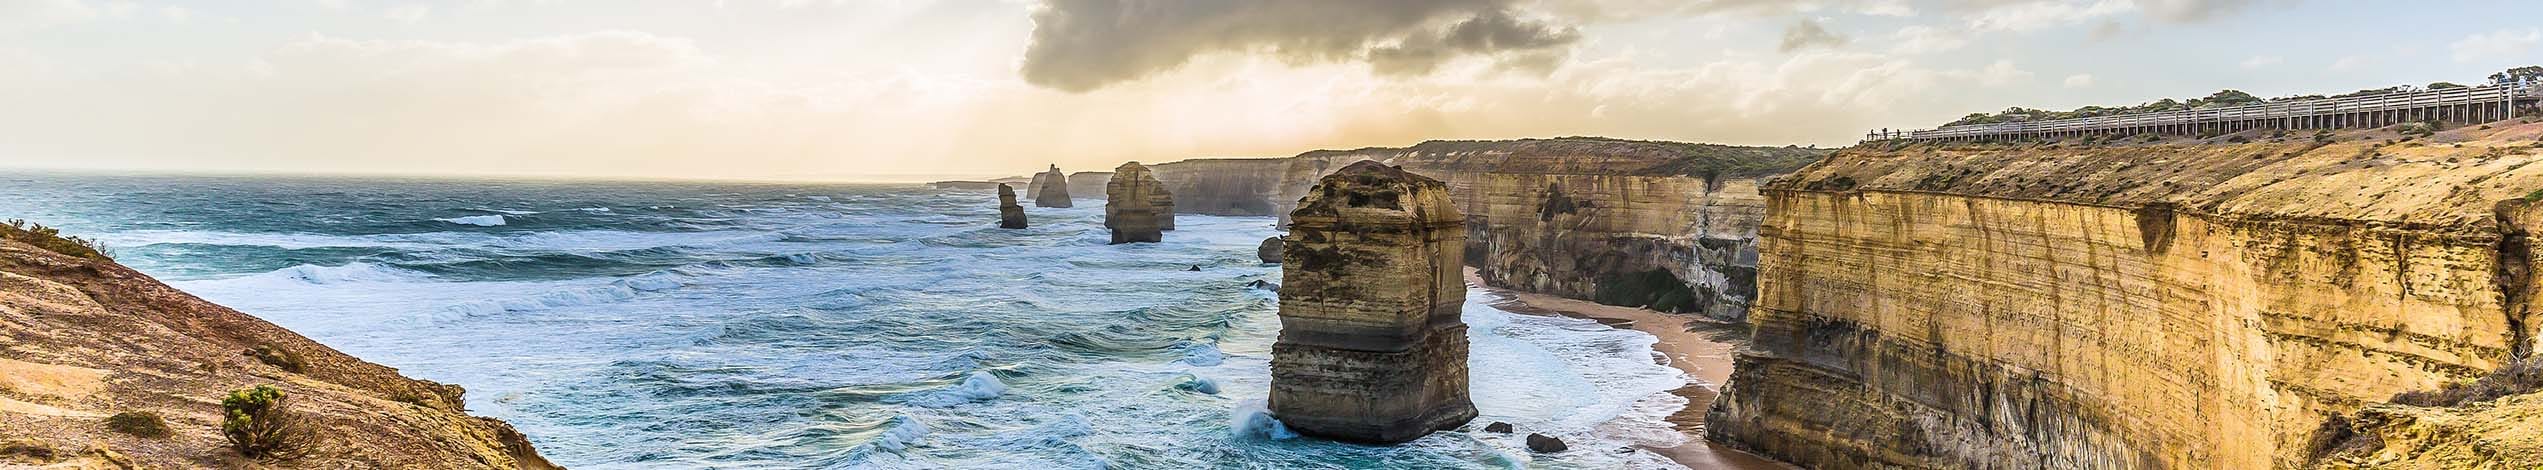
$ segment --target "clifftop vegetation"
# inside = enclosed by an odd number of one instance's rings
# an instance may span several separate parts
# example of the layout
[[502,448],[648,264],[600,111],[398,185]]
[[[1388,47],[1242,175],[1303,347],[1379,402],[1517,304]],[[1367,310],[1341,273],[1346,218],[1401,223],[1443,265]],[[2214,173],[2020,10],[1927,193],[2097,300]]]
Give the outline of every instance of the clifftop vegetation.
[[[2179,100],[2168,98],[2132,106],[2086,106],[2069,111],[2059,111],[2014,107],[1993,113],[1971,113],[1944,126],[2051,120],[2184,110],[2272,102],[2379,95],[2424,90],[2440,90],[2467,87],[2461,84],[2439,81],[2424,86],[2400,85],[2389,87],[2364,89],[2336,95],[2307,94],[2264,99],[2242,91],[2231,89],[2220,90],[2205,97]],[[2543,80],[2543,66],[2526,66],[2513,68],[2491,75],[2488,83],[2511,83]]]

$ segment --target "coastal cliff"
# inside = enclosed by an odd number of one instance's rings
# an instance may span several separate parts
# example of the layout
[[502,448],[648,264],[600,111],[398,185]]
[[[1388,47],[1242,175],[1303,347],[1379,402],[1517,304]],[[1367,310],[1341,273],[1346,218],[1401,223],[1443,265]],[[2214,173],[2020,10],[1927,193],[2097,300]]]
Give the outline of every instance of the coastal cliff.
[[[1875,144],[1848,149],[1766,186],[1753,338],[1708,420],[1710,438],[1805,466],[1829,468],[2288,468],[2323,464],[2326,452],[2410,462],[2424,448],[2489,454],[2488,466],[2521,447],[2471,445],[2472,438],[2353,440],[2348,435],[2411,436],[2405,414],[2474,434],[2484,411],[2388,404],[2402,394],[2447,389],[2491,374],[2534,348],[2535,256],[2526,239],[2543,221],[2536,199],[2543,184],[2543,125],[2499,123],[2420,136],[2371,131],[2292,135],[2256,131],[2198,141],[2061,142],[2044,144]],[[2497,403],[2536,407],[2529,394]]]
[[1203,159],[1157,165],[1155,174],[1173,190],[1180,211],[1222,215],[1280,215],[1282,224],[1318,178],[1356,162],[1375,160],[1445,182],[1456,208],[1467,216],[1466,263],[1477,268],[1488,285],[1616,304],[1704,314],[1715,319],[1738,321],[1745,313],[1754,289],[1754,230],[1766,207],[1758,189],[1762,178],[1800,168],[1830,151],[1788,147],[1742,147],[1672,142],[1572,137],[1497,141],[1430,141],[1409,147],[1314,151],[1281,159]]
[[[502,421],[465,414],[461,387],[403,377],[394,369],[354,358],[257,318],[196,298],[125,267],[57,242],[42,247],[6,238],[46,242],[45,237],[0,237],[0,332],[7,347],[0,350],[0,434],[9,442],[0,464],[58,465],[73,468],[237,468],[252,465],[227,446],[222,435],[223,396],[233,390],[273,383],[287,394],[289,406],[313,435],[311,454],[284,466],[319,468],[454,468],[557,469],[539,456],[524,436]],[[139,422],[164,423],[164,432],[137,426]]]
[[1153,174],[1178,200],[1177,212],[1211,215],[1236,216],[1256,216],[1285,215],[1279,209],[1282,192],[1286,185],[1301,183],[1313,185],[1312,179],[1301,182],[1290,182],[1283,179],[1289,160],[1276,158],[1209,158],[1184,160],[1150,166]]

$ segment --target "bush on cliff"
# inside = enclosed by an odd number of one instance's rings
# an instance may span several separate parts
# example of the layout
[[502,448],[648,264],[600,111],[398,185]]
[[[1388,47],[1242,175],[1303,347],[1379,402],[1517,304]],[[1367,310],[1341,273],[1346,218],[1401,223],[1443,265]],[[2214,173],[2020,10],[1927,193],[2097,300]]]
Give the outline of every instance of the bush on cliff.
[[58,229],[40,224],[32,224],[20,219],[10,219],[0,226],[0,239],[14,240],[63,255],[101,261],[112,261],[103,245],[94,240],[73,236],[61,236]]
[[2395,396],[2390,402],[2407,405],[2435,407],[2447,407],[2491,401],[2504,397],[2543,391],[2543,355],[2512,363],[2478,379],[2468,382],[2449,383],[2438,390],[2409,391]]
[[223,400],[224,418],[222,426],[224,436],[234,450],[249,458],[282,461],[292,460],[306,456],[310,448],[309,442],[312,438],[301,425],[299,418],[289,408],[285,392],[272,385],[259,385],[252,388],[233,391]]
[[129,435],[148,438],[164,438],[173,434],[159,414],[149,411],[126,411],[109,417],[104,421],[109,429]]

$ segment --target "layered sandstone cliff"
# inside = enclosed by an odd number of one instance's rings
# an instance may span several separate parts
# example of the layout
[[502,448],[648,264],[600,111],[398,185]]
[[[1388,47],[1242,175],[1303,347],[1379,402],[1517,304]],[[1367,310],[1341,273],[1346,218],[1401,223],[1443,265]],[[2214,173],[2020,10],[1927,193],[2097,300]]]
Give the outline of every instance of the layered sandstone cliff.
[[2543,185],[2543,124],[2498,125],[2411,139],[2385,132],[2355,131],[2321,136],[2250,133],[2200,142],[1906,145],[1848,149],[1767,186],[1752,342],[1708,421],[1712,438],[1807,466],[1830,468],[2280,468],[2314,465],[2324,422],[2410,391],[2434,389],[2482,376],[2533,349],[2534,255],[2526,239],[2543,221],[2534,199]]
[[[556,468],[540,457],[523,436],[501,420],[466,415],[460,387],[403,377],[394,369],[356,359],[254,317],[198,299],[108,260],[69,256],[16,241],[0,240],[0,365],[0,433],[11,448],[0,464],[60,465],[81,468],[241,468],[253,465],[228,448],[222,436],[222,397],[232,390],[273,383],[285,391],[291,407],[314,434],[313,454],[287,466],[314,468]],[[107,417],[134,412],[156,413],[172,435],[148,437],[108,429]]]
[[[1152,174],[1180,199],[1179,212],[1211,215],[1244,216],[1284,215],[1279,210],[1284,186],[1294,183],[1283,180],[1289,160],[1276,158],[1209,158],[1186,160],[1150,166]],[[1294,182],[1302,187],[1313,183],[1313,178]]]
[[1280,289],[1280,335],[1274,345],[1269,410],[1290,428],[1306,434],[1359,442],[1398,443],[1462,425],[1477,415],[1468,394],[1467,339],[1461,308],[1466,298],[1459,256],[1463,222],[1441,182],[1366,160],[1322,178],[1293,214],[1293,240],[1283,246],[1283,275]]
[[1573,137],[1495,141],[1430,141],[1409,147],[1311,151],[1294,157],[1271,159],[1199,159],[1156,165],[1153,173],[1174,192],[1179,212],[1221,215],[1279,215],[1282,223],[1317,179],[1356,161],[1377,160],[1446,182],[1457,208],[1469,218],[1466,263],[1476,267],[1493,286],[1679,312],[1697,312],[1733,322],[1744,316],[1754,289],[1754,230],[1766,207],[1756,188],[1764,177],[1795,170],[1829,152],[1817,149],[1727,146],[1670,142]]

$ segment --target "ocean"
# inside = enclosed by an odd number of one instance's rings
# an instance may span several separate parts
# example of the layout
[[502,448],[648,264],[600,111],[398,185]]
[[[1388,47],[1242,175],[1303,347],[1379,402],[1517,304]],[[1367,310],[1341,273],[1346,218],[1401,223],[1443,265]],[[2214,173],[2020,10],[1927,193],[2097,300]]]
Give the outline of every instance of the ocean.
[[[994,192],[883,185],[519,181],[292,177],[115,176],[12,172],[0,218],[24,218],[102,240],[119,261],[201,297],[264,318],[353,355],[399,369],[408,376],[463,385],[471,413],[505,419],[527,434],[549,460],[574,468],[1679,468],[1641,446],[1671,446],[1686,439],[1662,420],[1686,402],[1667,392],[1689,383],[1685,374],[1654,361],[1653,336],[1573,318],[1516,314],[1492,308],[1484,289],[1471,289],[1464,315],[1472,342],[1471,379],[1478,420],[1399,446],[1361,446],[1295,436],[1262,413],[1271,344],[1277,335],[1276,294],[1253,284],[1279,281],[1280,268],[1256,260],[1256,244],[1275,233],[1273,218],[1182,215],[1162,244],[1107,245],[1100,198],[1080,197],[1074,209],[1030,208],[1031,229],[998,230]],[[1570,452],[1532,455],[1522,441],[1532,431],[1568,440]],[[1493,421],[1514,423],[1517,435],[1481,432]]]

